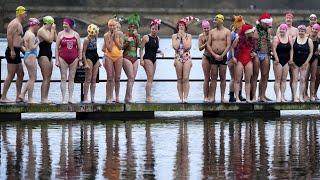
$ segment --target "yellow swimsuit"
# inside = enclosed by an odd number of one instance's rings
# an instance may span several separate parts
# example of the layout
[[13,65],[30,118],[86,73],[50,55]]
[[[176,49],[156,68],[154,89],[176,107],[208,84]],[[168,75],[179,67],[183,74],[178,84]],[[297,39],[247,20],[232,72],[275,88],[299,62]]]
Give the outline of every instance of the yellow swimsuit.
[[121,58],[123,55],[122,50],[121,50],[116,46],[114,42],[113,41],[111,53],[106,47],[105,55],[109,58],[114,62]]

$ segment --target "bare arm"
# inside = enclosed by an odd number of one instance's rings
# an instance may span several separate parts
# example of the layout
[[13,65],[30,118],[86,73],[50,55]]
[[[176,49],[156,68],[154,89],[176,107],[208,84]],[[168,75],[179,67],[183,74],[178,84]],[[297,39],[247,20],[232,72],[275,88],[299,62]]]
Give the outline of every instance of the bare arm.
[[276,62],[279,62],[279,60],[276,50],[277,46],[279,42],[279,41],[277,36],[274,36],[272,45],[272,49],[273,55],[275,59]]
[[228,29],[226,36],[227,45],[224,51],[221,56],[222,57],[224,57],[227,53],[229,50],[231,46],[231,33]]
[[308,39],[309,51],[309,53],[306,63],[310,63],[309,62],[313,55],[313,52],[314,46],[312,41],[309,37]]
[[86,37],[84,40],[82,48],[82,58],[84,62],[85,66],[86,64],[86,59],[87,61],[86,56],[86,54],[85,56],[87,48],[89,43],[89,39]]
[[55,62],[56,66],[58,66],[59,68],[60,64],[59,49],[60,46],[61,36],[62,33],[61,32],[57,35],[56,46],[55,50],[56,58],[56,64]]
[[199,51],[203,51],[201,50],[205,49],[206,45],[206,43],[203,39],[204,35],[200,34],[198,39],[198,43]]
[[143,52],[146,43],[150,40],[149,39],[147,35],[145,35],[144,37],[143,35],[142,41],[140,46],[140,50],[139,54],[140,52],[140,57],[141,61],[143,61],[144,51]]
[[189,51],[191,49],[192,43],[192,38],[191,34],[187,34],[187,37],[185,38],[183,38],[183,46],[185,51]]
[[75,31],[75,36],[77,40],[78,50],[78,56],[79,60],[82,60],[82,53],[81,42],[79,34],[76,32]]
[[115,37],[114,41],[116,46],[120,49],[124,48],[123,47],[123,45],[122,32],[118,31],[116,32],[115,33]]
[[178,34],[173,34],[172,37],[172,46],[175,51],[177,51],[179,48],[180,43],[181,39],[179,37],[178,39]]
[[7,37],[8,45],[11,51],[14,51],[13,38],[15,34],[16,32],[17,34],[18,28],[17,24],[13,24],[15,25],[8,27],[7,33]]
[[288,61],[293,62],[293,51],[294,53],[293,48],[293,41],[291,37],[289,37],[290,45],[291,45],[290,54],[290,60]]

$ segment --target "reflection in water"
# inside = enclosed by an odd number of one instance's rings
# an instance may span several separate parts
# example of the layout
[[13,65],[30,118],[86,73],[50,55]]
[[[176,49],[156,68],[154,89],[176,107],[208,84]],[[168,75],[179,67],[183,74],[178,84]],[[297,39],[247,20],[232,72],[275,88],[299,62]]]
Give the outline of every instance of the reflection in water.
[[[249,121],[217,119],[211,119],[191,121],[184,120],[165,122],[109,122],[105,123],[92,121],[86,122],[63,122],[57,123],[43,122],[39,125],[34,125],[34,122],[0,123],[0,153],[0,179],[93,179],[97,178],[116,179],[155,179],[157,174],[167,174],[172,171],[175,179],[190,179],[191,176],[206,179],[320,179],[320,157],[319,134],[318,129],[320,125],[318,119],[310,117],[309,119],[292,119],[288,121],[284,119],[278,119],[274,121],[268,121],[257,119]],[[176,146],[175,156],[163,156],[167,151],[168,142]],[[189,136],[203,134],[203,141],[195,141]],[[161,169],[158,165],[162,161],[167,162],[167,169]],[[177,142],[172,142],[174,135],[177,135]],[[165,138],[154,138],[161,133]],[[198,151],[194,151],[191,147],[199,147]],[[202,171],[194,171],[200,167]],[[203,128],[199,129],[199,122]]]

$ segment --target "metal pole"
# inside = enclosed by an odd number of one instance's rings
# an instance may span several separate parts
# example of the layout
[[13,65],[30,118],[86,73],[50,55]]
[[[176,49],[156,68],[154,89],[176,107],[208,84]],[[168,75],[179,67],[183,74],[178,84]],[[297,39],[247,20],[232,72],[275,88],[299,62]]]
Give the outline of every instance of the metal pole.
[[1,67],[2,62],[2,58],[0,58],[0,99],[2,96],[1,84],[2,80],[1,82],[2,78],[2,75],[1,77],[2,74],[2,70],[1,72],[2,68],[2,65]]
[[80,95],[81,97],[81,101],[84,101],[84,94],[83,90],[84,86],[83,88],[83,83],[81,83],[81,91]]

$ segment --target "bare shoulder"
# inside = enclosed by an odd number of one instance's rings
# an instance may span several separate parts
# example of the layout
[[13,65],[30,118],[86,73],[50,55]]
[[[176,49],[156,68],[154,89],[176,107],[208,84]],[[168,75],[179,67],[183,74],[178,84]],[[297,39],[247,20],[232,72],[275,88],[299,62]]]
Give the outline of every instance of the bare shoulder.
[[142,40],[146,41],[150,40],[149,39],[148,35],[144,35],[142,39]]
[[228,28],[224,27],[224,31],[229,34],[231,34],[231,32]]
[[176,33],[172,35],[172,38],[176,38],[177,37],[177,33]]
[[191,34],[187,34],[187,36],[188,38],[192,38],[192,35]]

